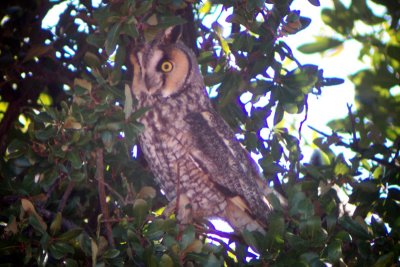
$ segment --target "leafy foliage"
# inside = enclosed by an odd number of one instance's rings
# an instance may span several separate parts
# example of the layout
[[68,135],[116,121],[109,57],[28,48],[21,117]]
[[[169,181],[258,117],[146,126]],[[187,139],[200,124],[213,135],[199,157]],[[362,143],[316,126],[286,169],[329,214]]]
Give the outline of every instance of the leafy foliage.
[[[43,18],[55,5],[64,2],[7,0],[1,2],[0,45],[0,153],[0,258],[2,263],[12,265],[58,265],[62,262],[69,266],[94,265],[131,266],[268,266],[322,266],[328,263],[338,265],[388,266],[398,261],[400,221],[397,215],[399,208],[399,100],[397,91],[399,82],[399,50],[398,17],[392,15],[390,27],[386,22],[387,18],[373,13],[364,1],[353,1],[349,8],[336,0],[334,8],[322,10],[323,21],[339,33],[336,37],[319,37],[314,44],[304,45],[300,50],[306,53],[320,52],[337,47],[351,37],[364,45],[359,58],[371,58],[371,68],[352,75],[359,105],[355,111],[350,108],[348,118],[331,122],[332,134],[323,133],[314,142],[321,151],[308,166],[301,166],[302,154],[297,134],[282,125],[285,118],[291,114],[306,114],[308,94],[321,94],[324,86],[341,84],[341,79],[324,77],[323,71],[314,65],[300,64],[281,36],[298,34],[312,22],[296,10],[290,10],[291,1],[193,1],[173,0],[145,1],[112,1],[94,7],[88,0],[66,5],[55,28],[45,29],[42,25]],[[184,41],[198,53],[199,64],[209,90],[219,93],[213,99],[216,108],[235,131],[243,137],[243,143],[249,151],[260,153],[263,157],[260,161],[266,179],[288,198],[288,211],[278,209],[269,219],[269,226],[265,235],[255,232],[221,233],[208,224],[184,226],[177,224],[175,217],[165,218],[161,214],[167,202],[160,192],[140,153],[134,157],[137,137],[143,126],[136,121],[146,110],[133,111],[134,100],[129,93],[131,74],[127,59],[132,40],[151,39],[159,30],[175,24],[184,24]],[[378,32],[363,34],[357,32],[354,26],[358,21],[377,26]],[[245,92],[251,92],[250,111],[246,115],[238,98]],[[343,146],[354,154],[350,157],[331,151],[334,145]],[[260,138],[260,130],[269,126],[269,139]],[[382,1],[390,14],[395,14],[392,3]],[[217,15],[230,14],[226,19],[224,28]],[[297,68],[286,69],[286,61],[296,62]],[[263,107],[257,105],[260,99],[268,99]],[[310,4],[319,6],[319,1],[309,0]]]

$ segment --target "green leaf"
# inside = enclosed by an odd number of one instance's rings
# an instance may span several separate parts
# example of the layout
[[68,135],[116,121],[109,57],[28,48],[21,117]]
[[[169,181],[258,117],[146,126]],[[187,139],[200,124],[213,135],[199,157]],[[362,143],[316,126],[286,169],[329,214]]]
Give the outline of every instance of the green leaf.
[[30,215],[28,220],[30,225],[37,231],[42,234],[45,234],[46,232],[46,230],[40,222],[35,215]]
[[[112,151],[115,139],[114,141],[114,138],[113,133],[110,131],[102,131],[101,134],[101,139],[103,143],[104,147],[106,150],[106,151],[110,153]],[[103,126],[105,125],[101,125]],[[104,127],[100,127],[102,128]]]
[[387,50],[387,52],[388,56],[398,61],[399,63],[400,61],[400,46],[390,45],[388,45]]
[[110,249],[106,251],[105,251],[103,255],[103,257],[109,259],[113,259],[119,256],[120,255],[120,251],[116,249]]
[[126,45],[122,44],[120,44],[118,48],[116,53],[114,62],[115,62],[114,70],[118,70],[121,74],[121,72],[120,68],[125,64],[127,49]]
[[325,249],[324,248],[323,254],[328,258],[329,262],[334,263],[339,263],[339,261],[342,257],[342,252],[341,245],[342,245],[341,241],[337,240],[334,240],[330,242]]
[[316,41],[313,43],[304,44],[297,48],[300,52],[307,54],[309,54],[323,52],[330,49],[337,47],[343,43],[343,41],[335,39],[328,37],[316,37]]
[[73,151],[69,151],[67,154],[66,158],[70,161],[73,168],[76,169],[80,169],[82,167],[83,163],[82,159],[80,157],[79,152]]
[[135,220],[135,224],[138,226],[142,225],[146,218],[149,211],[149,206],[147,202],[145,200],[141,199],[136,199],[133,205],[133,213]]
[[291,196],[289,198],[289,205],[290,209],[289,213],[293,215],[295,215],[300,214],[303,219],[305,219],[309,218],[314,215],[314,208],[310,200],[306,197],[304,193],[300,191],[295,193]]
[[49,249],[50,254],[56,259],[60,259],[67,255],[68,253],[72,254],[75,252],[73,247],[67,243],[57,242],[56,243],[50,244]]
[[87,65],[91,68],[99,68],[101,67],[101,63],[100,60],[97,55],[89,51],[87,51],[84,56],[84,60]]
[[134,22],[130,22],[132,23],[124,23],[122,27],[121,32],[122,32],[133,38],[137,38],[139,35],[139,33]]
[[259,250],[259,247],[256,239],[252,232],[251,232],[246,229],[243,230],[242,235],[246,243],[247,244],[254,249]]
[[184,249],[190,244],[194,241],[195,237],[195,231],[194,226],[190,225],[188,225],[184,231],[182,235],[182,239],[180,243],[181,245],[181,249]]
[[284,110],[283,105],[279,104],[278,104],[275,110],[274,118],[273,123],[275,127],[279,122],[281,122],[283,120],[284,114]]
[[339,219],[339,224],[351,234],[354,235],[354,236],[364,240],[369,240],[372,238],[371,237],[367,231],[358,223],[356,222],[348,216],[345,216]]
[[64,260],[65,266],[68,267],[77,267],[79,266],[77,261],[73,259],[68,258]]
[[28,144],[25,142],[19,139],[13,139],[7,148],[7,158],[10,159],[21,157],[22,155],[26,154],[26,152],[28,148]]
[[204,1],[199,10],[199,13],[202,14],[206,14],[210,12],[212,6],[212,2],[207,0],[205,1]]
[[393,251],[379,257],[377,261],[374,263],[373,267],[390,266],[395,266],[395,264],[394,262],[396,261],[394,252]]
[[91,33],[86,39],[87,42],[92,45],[98,48],[103,48],[106,40],[106,38],[104,34],[96,33]]
[[329,9],[323,9],[321,12],[321,17],[324,23],[328,25],[339,33],[345,36],[346,36],[351,33],[352,30],[354,26],[354,18],[351,16],[353,15],[346,7],[341,1],[335,1],[335,10]]
[[57,240],[62,241],[69,241],[76,238],[77,237],[81,234],[83,230],[79,228],[75,228],[75,229],[68,230],[68,231],[56,237]]
[[62,217],[61,213],[59,212],[58,211],[55,217],[50,226],[50,233],[53,235],[57,234],[61,227]]
[[148,229],[145,234],[146,234],[147,238],[148,238],[151,240],[158,240],[163,236],[165,232],[163,228],[165,220],[159,219],[157,219],[151,223],[148,227]]
[[283,84],[289,88],[292,92],[293,96],[298,96],[309,93],[312,88],[314,87],[318,80],[318,66],[309,64],[310,65],[304,65],[289,72],[285,76],[281,77]]
[[119,38],[121,23],[115,23],[110,29],[107,35],[107,37],[105,43],[105,49],[107,54],[110,55],[114,52],[119,39]]
[[38,98],[37,103],[40,105],[47,106],[51,106],[53,104],[53,100],[51,96],[49,94],[45,93],[40,93],[39,97]]
[[42,130],[38,130],[34,132],[35,137],[39,140],[42,141],[46,141],[50,139],[50,138],[55,136],[57,132],[56,128],[55,128],[52,126],[47,126],[46,128]]
[[257,8],[260,9],[262,9],[264,5],[265,1],[266,0],[248,0],[246,5],[246,9],[249,11],[251,11]]
[[171,257],[167,254],[163,254],[160,259],[160,263],[159,261],[160,266],[171,267],[175,266],[174,265],[174,263]]
[[268,220],[268,226],[269,232],[274,234],[276,236],[283,236],[285,228],[285,225],[283,216],[279,214],[274,213],[272,214],[271,214]]
[[311,239],[312,239],[321,233],[321,221],[319,217],[317,216],[311,216],[306,219],[301,221],[299,225],[299,230],[302,237],[307,237]]
[[222,266],[223,264],[222,260],[219,260],[214,254],[210,254],[207,259],[206,263],[202,266],[207,267],[209,267]]
[[180,25],[186,23],[187,21],[179,16],[163,16],[159,18],[159,22],[157,26],[160,28],[166,28],[171,26]]
[[139,1],[140,5],[135,11],[135,15],[138,16],[139,16],[145,13],[151,8],[152,4],[153,1]]
[[309,245],[309,241],[307,240],[305,240],[298,236],[288,232],[287,234],[286,232],[286,238],[285,238],[288,242],[289,245],[294,249],[299,251],[303,251],[308,249]]

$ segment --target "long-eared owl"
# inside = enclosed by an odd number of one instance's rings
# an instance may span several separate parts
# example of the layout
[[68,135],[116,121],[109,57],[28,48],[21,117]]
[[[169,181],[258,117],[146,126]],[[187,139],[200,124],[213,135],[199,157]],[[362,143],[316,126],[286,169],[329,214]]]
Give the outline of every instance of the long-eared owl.
[[197,219],[223,218],[237,230],[263,230],[268,213],[273,209],[267,197],[275,191],[265,186],[254,163],[247,152],[236,139],[233,131],[213,108],[207,93],[194,53],[180,41],[180,27],[171,27],[157,35],[153,41],[138,45],[133,48],[130,55],[130,61],[133,67],[133,80],[131,90],[138,102],[137,108],[145,107],[149,109],[139,120],[144,126],[144,130],[139,137],[140,146],[151,169],[170,203],[169,207],[176,208],[177,219],[184,223],[189,223]]

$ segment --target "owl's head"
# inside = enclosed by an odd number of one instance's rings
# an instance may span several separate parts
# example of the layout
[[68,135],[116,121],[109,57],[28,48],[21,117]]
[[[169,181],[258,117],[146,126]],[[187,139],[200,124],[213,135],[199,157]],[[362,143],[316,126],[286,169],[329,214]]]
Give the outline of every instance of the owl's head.
[[133,67],[133,73],[132,92],[137,98],[153,96],[160,96],[165,98],[172,97],[188,89],[188,84],[197,83],[201,85],[202,81],[197,64],[196,58],[192,51],[180,41],[181,27],[171,27],[158,34],[152,42],[136,45],[130,55],[130,61]]

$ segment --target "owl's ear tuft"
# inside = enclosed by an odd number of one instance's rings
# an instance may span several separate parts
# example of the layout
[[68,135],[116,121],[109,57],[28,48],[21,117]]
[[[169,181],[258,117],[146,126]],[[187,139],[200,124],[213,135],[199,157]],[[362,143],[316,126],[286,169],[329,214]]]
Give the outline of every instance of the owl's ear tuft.
[[182,33],[182,26],[180,25],[175,25],[177,26],[172,26],[165,29],[163,33],[161,38],[161,42],[165,44],[173,44],[177,42],[181,37]]

